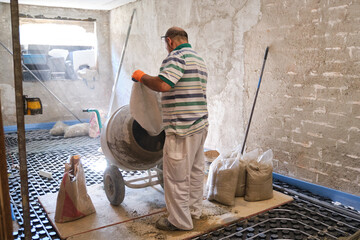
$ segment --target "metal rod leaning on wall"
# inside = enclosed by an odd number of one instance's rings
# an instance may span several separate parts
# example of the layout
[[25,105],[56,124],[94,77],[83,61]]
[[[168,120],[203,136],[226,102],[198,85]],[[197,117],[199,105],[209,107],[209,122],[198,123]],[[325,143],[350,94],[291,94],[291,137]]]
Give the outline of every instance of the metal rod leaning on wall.
[[110,117],[113,103],[115,95],[116,86],[117,86],[118,79],[120,75],[121,70],[124,57],[130,33],[133,20],[136,9],[134,9],[131,17],[127,33],[127,36],[122,50],[120,62],[119,66],[114,82],[113,86],[112,91],[107,117],[108,118]]
[[243,155],[248,134],[250,127],[251,122],[255,107],[257,98],[259,91],[263,74],[267,57],[269,49],[269,47],[267,47],[265,51],[263,63],[259,80],[256,93],[253,104],[249,120],[247,127],[247,128],[244,139],[241,151],[241,155]]
[[[65,104],[49,89],[46,86],[29,68],[22,62],[21,63],[21,64],[36,80],[40,82],[40,83],[55,99],[70,113],[79,121],[82,122]],[[5,49],[12,55],[14,54],[1,42],[0,41],[0,45]]]
[[13,55],[14,73],[15,91],[16,109],[17,123],[18,145],[19,152],[20,172],[21,188],[21,192],[23,215],[23,223],[25,236],[25,240],[32,239],[31,231],[30,216],[29,200],[28,181],[27,162],[26,155],[26,149],[25,128],[23,98],[22,72],[21,61],[21,52],[19,36],[19,21],[18,0],[10,0],[11,10],[11,17],[12,35]]

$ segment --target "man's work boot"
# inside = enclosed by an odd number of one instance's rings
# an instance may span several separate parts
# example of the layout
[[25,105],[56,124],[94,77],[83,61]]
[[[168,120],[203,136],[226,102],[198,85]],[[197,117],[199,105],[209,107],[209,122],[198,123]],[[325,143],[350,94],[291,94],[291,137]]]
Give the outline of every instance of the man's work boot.
[[159,230],[170,231],[177,231],[182,229],[177,228],[177,227],[170,223],[166,217],[161,217],[161,218],[157,220],[156,224],[156,228],[161,229]]

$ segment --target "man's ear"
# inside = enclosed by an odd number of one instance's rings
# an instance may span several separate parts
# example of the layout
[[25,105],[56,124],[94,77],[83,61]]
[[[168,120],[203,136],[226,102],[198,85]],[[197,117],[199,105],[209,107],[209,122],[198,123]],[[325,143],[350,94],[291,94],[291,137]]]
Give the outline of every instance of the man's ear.
[[168,37],[167,36],[167,40],[170,47],[172,43],[172,39]]

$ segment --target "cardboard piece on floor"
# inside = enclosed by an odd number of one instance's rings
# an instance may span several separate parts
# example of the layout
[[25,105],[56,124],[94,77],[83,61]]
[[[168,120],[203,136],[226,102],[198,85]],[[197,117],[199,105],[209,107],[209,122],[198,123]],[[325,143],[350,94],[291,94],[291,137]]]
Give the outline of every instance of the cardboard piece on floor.
[[39,201],[44,208],[50,220],[56,229],[62,239],[65,239],[76,234],[82,233],[94,229],[100,228],[134,219],[148,215],[166,211],[165,206],[164,193],[160,186],[149,187],[140,189],[131,189],[126,187],[125,198],[121,205],[117,206],[112,206],[107,199],[102,183],[101,185],[93,185],[87,188],[88,193],[95,207],[96,213],[74,221],[65,223],[56,223],[54,220],[56,207],[57,193],[51,193],[39,197]]
[[162,231],[155,228],[155,223],[159,217],[165,213],[156,214],[119,224],[78,235],[70,237],[69,240],[79,240],[96,239],[117,240],[121,235],[121,239],[137,240],[146,239],[189,239],[205,233],[227,224],[231,223],[237,220],[247,218],[260,213],[292,201],[292,197],[283,194],[278,192],[274,191],[274,197],[268,200],[256,202],[247,202],[242,198],[237,198],[236,203],[234,207],[228,207],[205,200],[203,201],[204,207],[202,219],[198,220],[194,220],[194,230],[190,231],[176,231],[172,232],[168,231]]
[[292,201],[292,197],[274,191],[274,197],[268,200],[256,202],[248,202],[241,198],[236,198],[235,206],[229,207],[205,200],[203,202],[203,212],[202,219],[198,220],[194,220],[194,230],[190,231],[183,231],[171,232],[161,231],[155,228],[155,223],[158,218],[166,213],[163,191],[159,185],[140,189],[134,189],[126,188],[126,192],[124,202],[118,207],[111,206],[107,199],[102,186],[95,185],[88,188],[88,192],[93,202],[97,213],[72,222],[59,224],[54,222],[54,217],[56,202],[56,194],[48,194],[39,198],[50,219],[56,228],[61,238],[67,238],[72,240],[91,239],[104,239],[109,240],[122,238],[120,239],[183,239],[198,235],[234,221],[252,216]]

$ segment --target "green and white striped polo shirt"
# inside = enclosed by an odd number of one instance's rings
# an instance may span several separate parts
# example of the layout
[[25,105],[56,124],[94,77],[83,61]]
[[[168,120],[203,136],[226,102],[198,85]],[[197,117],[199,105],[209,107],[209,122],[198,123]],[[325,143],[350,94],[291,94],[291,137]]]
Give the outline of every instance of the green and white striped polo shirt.
[[208,116],[206,96],[207,70],[204,60],[192,49],[190,44],[186,43],[180,45],[171,52],[163,62],[160,69],[159,77],[172,87],[170,91],[162,93],[161,104],[162,104],[163,120],[166,134],[176,134],[180,136],[188,136],[200,131],[208,126]]

